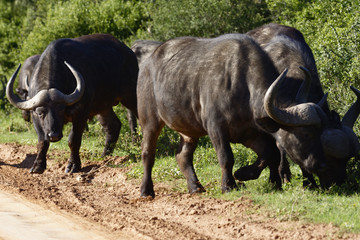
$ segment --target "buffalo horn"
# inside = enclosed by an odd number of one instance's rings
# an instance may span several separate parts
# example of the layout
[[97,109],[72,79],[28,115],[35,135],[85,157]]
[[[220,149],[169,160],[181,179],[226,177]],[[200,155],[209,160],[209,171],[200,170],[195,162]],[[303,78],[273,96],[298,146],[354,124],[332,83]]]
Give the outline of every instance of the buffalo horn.
[[62,102],[69,106],[75,103],[80,100],[85,90],[85,86],[83,78],[81,74],[77,71],[69,64],[65,62],[66,65],[70,70],[73,74],[76,80],[77,84],[76,88],[72,94],[66,95],[60,91],[54,88],[47,90],[42,90],[37,93],[34,97],[28,100],[23,100],[13,93],[13,85],[21,65],[21,63],[8,82],[6,89],[6,93],[7,97],[11,104],[20,109],[25,110],[31,110],[39,106],[44,103],[49,101],[58,102]]
[[64,95],[64,101],[68,106],[72,105],[78,101],[80,100],[84,93],[85,89],[85,85],[84,80],[81,74],[76,70],[68,63],[66,61],[64,62],[71,71],[73,74],[76,80],[77,84],[76,88],[73,93],[72,93],[68,95]]
[[352,86],[350,86],[351,90],[356,94],[357,98],[356,102],[352,104],[352,105],[344,116],[342,122],[342,124],[352,129],[359,115],[360,111],[360,91],[354,87]]
[[18,67],[12,76],[11,77],[6,87],[6,95],[8,99],[11,104],[17,107],[17,102],[21,101],[21,100],[17,95],[13,93],[13,85],[17,75],[20,69],[21,65],[20,63]]
[[302,83],[298,92],[296,96],[296,101],[300,103],[304,103],[307,102],[308,97],[310,90],[312,79],[310,72],[308,69],[302,66],[298,67],[304,72],[306,76],[304,81],[302,81]]
[[28,75],[26,75],[25,82],[25,88],[28,92],[30,88],[29,85],[28,79]]
[[283,109],[275,106],[276,99],[279,88],[282,82],[286,78],[287,70],[286,68],[275,81],[271,85],[267,91],[264,98],[264,108],[267,113],[273,120],[282,125],[289,126],[299,126],[312,125],[317,124],[321,122],[320,114],[322,113],[322,110],[317,104],[309,102],[307,103],[301,103],[294,106],[288,107]]
[[[20,63],[18,67],[10,79],[6,87],[6,95],[10,103],[16,107],[23,110],[31,110],[32,108],[32,106],[34,106],[38,105],[38,98],[33,99],[28,101],[20,99],[13,91],[13,85],[14,83],[21,66],[21,64]],[[42,90],[36,95],[42,96],[46,95],[46,90]]]

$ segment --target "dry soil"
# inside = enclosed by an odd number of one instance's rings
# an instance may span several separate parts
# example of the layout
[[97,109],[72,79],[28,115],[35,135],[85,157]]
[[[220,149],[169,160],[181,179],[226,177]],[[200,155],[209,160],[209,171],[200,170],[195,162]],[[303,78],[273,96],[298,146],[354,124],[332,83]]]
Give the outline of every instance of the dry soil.
[[66,164],[65,160],[69,153],[52,150],[48,152],[48,168],[42,175],[29,174],[29,170],[35,158],[36,147],[12,143],[0,145],[0,239],[35,239],[39,240],[58,239],[197,239],[285,239],[289,240],[310,239],[360,239],[359,235],[344,233],[331,224],[311,224],[298,221],[286,221],[270,217],[266,214],[256,210],[257,206],[249,198],[243,197],[233,201],[206,198],[203,196],[178,193],[174,192],[165,184],[155,184],[155,191],[157,195],[154,199],[148,198],[140,198],[139,187],[139,181],[126,178],[126,168],[111,168],[108,163],[118,164],[125,160],[120,157],[112,157],[101,162],[84,161],[82,172],[75,174],[65,174],[64,169]]

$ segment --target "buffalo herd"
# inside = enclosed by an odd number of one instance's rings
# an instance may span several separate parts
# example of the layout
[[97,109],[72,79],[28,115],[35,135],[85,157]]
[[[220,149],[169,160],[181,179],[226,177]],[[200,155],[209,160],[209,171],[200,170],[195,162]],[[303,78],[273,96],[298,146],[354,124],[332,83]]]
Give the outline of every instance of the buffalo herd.
[[[109,34],[94,34],[71,39],[59,39],[50,43],[42,54],[28,57],[20,71],[20,64],[6,86],[6,94],[10,103],[21,110],[25,121],[32,121],[38,137],[37,156],[29,173],[43,173],[46,168],[46,156],[50,143],[61,140],[64,123],[72,122],[72,127],[68,140],[70,155],[66,169],[67,174],[81,171],[80,148],[82,136],[87,120],[96,116],[106,133],[105,147],[102,156],[111,154],[119,137],[121,124],[112,107],[120,103],[127,108],[129,124],[134,137],[138,120],[142,133],[141,155],[144,171],[140,190],[142,196],[155,196],[151,173],[154,164],[157,140],[162,129],[165,125],[180,134],[180,141],[175,159],[186,179],[189,192],[194,193],[205,191],[196,175],[193,163],[193,155],[200,137],[208,135],[215,149],[222,174],[221,181],[222,193],[237,188],[236,180],[245,181],[258,178],[264,168],[270,167],[270,179],[278,188],[292,178],[287,157],[301,168],[304,178],[304,186],[317,187],[312,174],[318,175],[321,187],[326,188],[333,184],[342,184],[346,179],[346,167],[348,160],[358,154],[360,145],[353,128],[360,111],[360,90],[350,87],[358,98],[342,119],[330,108],[320,82],[313,54],[301,33],[295,28],[277,24],[267,24],[243,34],[226,34],[214,38],[180,37],[162,42],[138,39],[130,48]],[[234,157],[230,143],[240,143],[257,153],[257,159],[253,164],[240,168],[233,173]],[[19,71],[18,86],[14,94],[13,86]]]

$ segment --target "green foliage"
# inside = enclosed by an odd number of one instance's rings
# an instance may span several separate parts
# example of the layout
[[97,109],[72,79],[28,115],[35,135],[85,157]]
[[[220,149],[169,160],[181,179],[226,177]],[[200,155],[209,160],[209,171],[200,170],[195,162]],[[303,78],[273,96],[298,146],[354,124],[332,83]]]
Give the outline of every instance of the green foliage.
[[[47,3],[46,12],[46,19],[42,14],[33,21],[34,27],[24,41],[21,53],[21,58],[24,59],[29,56],[42,52],[45,48],[52,40],[60,38],[70,38],[88,34],[99,33],[108,33],[113,35],[124,42],[129,42],[133,37],[139,28],[143,28],[144,21],[148,19],[147,7],[148,5],[139,1],[111,0],[96,1],[86,0],[73,0],[71,1],[58,1]],[[28,15],[28,18],[34,19],[34,13]],[[44,4],[42,1],[37,4]]]
[[22,16],[26,11],[26,4],[21,2],[7,1],[2,0],[0,3],[0,58],[0,79],[11,69],[15,66],[15,60],[17,56],[20,43],[20,33],[19,28],[21,28],[22,20]]
[[180,36],[214,37],[224,33],[239,32],[245,32],[268,21],[269,13],[266,8],[264,1],[244,0],[240,1],[226,0],[184,0],[176,1],[158,0],[154,6],[151,16],[153,20],[150,24],[151,34],[152,38],[159,40],[164,40]]

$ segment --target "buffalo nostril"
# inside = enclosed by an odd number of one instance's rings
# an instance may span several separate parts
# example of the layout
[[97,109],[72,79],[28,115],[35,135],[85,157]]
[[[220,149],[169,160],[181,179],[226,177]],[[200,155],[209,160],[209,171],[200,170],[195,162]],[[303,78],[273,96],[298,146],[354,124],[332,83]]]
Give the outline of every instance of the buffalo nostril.
[[59,134],[60,133],[50,132],[52,133],[48,133],[49,140],[52,142],[54,142],[58,141],[62,138],[62,134],[61,133]]

